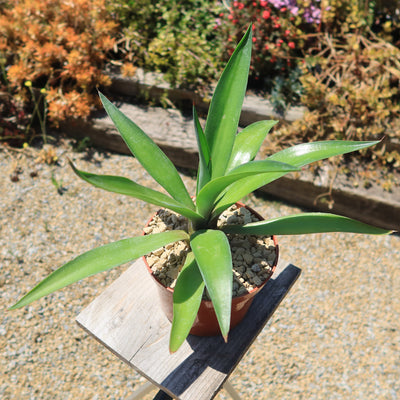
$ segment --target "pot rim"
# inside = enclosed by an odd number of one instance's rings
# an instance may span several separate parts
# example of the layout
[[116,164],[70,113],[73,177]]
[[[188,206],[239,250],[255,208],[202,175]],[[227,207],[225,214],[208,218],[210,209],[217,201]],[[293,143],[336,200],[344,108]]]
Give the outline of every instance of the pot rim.
[[[259,285],[254,287],[254,288],[247,292],[238,296],[232,297],[232,300],[240,299],[250,295],[259,290],[265,285],[275,272],[279,258],[279,247],[276,236],[272,235],[271,237],[274,243],[275,249],[275,254],[276,252],[274,263],[271,268],[272,270],[268,278]],[[159,279],[155,277],[151,268],[147,262],[145,254],[142,258],[148,271],[154,280],[168,291],[172,293],[175,291],[170,287],[163,285]],[[265,220],[260,214],[250,207],[240,202],[236,202],[235,205],[239,206],[239,208],[245,207],[247,209],[261,220]],[[145,227],[147,227],[159,210],[163,209],[163,207],[155,212],[147,222]],[[212,300],[202,300],[202,302],[212,304]],[[142,235],[145,235],[145,232],[143,230]]]

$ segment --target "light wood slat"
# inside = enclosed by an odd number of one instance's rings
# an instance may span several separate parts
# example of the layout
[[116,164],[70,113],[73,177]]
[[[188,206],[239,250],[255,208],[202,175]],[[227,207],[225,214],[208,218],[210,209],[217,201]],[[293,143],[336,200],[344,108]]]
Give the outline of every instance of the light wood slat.
[[260,294],[255,297],[253,304],[243,322],[230,332],[228,343],[224,343],[222,337],[201,338],[190,335],[187,340],[176,353],[170,355],[168,349],[170,323],[158,306],[158,298],[155,285],[148,273],[142,260],[138,260],[85,309],[77,316],[77,323],[89,333],[125,362],[167,393],[182,400],[207,400],[213,398],[280,303],[300,274],[300,269],[292,265],[287,266],[282,272],[278,271],[266,285]]

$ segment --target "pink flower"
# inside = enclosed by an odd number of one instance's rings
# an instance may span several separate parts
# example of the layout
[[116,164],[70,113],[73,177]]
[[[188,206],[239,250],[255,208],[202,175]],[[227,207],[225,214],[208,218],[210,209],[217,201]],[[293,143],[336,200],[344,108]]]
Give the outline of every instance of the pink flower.
[[294,49],[295,47],[295,43],[291,41],[292,42],[288,42],[288,44],[289,48]]
[[269,19],[271,14],[270,15],[270,11],[266,10],[264,10],[262,14],[262,17],[265,19]]

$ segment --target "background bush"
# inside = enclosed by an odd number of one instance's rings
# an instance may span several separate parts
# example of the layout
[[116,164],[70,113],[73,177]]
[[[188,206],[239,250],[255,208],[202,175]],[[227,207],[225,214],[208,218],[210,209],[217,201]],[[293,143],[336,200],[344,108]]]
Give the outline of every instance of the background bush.
[[55,124],[67,117],[84,118],[88,116],[94,103],[93,92],[96,86],[109,84],[111,80],[102,72],[107,59],[107,53],[113,46],[115,41],[113,37],[117,25],[105,8],[105,0],[76,0],[68,2],[60,0],[19,0],[3,1],[0,10],[0,56],[2,72],[1,83],[4,91],[12,95],[13,101],[19,104],[20,111],[25,110],[23,105],[35,103],[37,99],[32,101],[32,87],[46,92],[46,101],[48,105],[48,117]]
[[400,50],[394,46],[376,37],[368,39],[361,35],[355,34],[348,34],[345,41],[338,41],[326,36],[320,40],[325,41],[322,53],[313,57],[308,57],[303,67],[303,74],[300,79],[304,92],[301,99],[303,104],[307,105],[308,109],[304,120],[294,123],[291,130],[299,129],[302,137],[306,140],[321,138],[332,139],[375,140],[386,135],[390,137],[400,137],[399,131],[400,121]]
[[198,89],[206,85],[216,78],[222,66],[222,38],[216,30],[217,18],[223,7],[221,3],[215,1],[197,0],[162,0],[155,2],[148,0],[123,0],[112,6],[112,10],[117,13],[123,27],[119,48],[134,64],[149,70],[163,72],[165,79],[175,87],[186,87]]
[[[220,1],[204,0],[162,0],[155,2],[148,0],[72,0],[68,2],[60,0],[0,0],[0,136],[11,137],[16,131],[30,128],[37,100],[42,97],[48,105],[48,116],[55,123],[69,117],[87,117],[98,99],[93,94],[96,85],[106,85],[111,81],[104,71],[112,62],[123,66],[122,73],[134,74],[137,66],[162,72],[171,85],[201,91],[218,78],[225,63],[249,24],[253,23],[253,51],[250,78],[250,89],[270,98],[276,110],[284,114],[288,105],[302,104],[308,109],[303,120],[286,126],[274,135],[276,139],[274,146],[317,139],[346,139],[399,138],[399,93],[400,1],[332,0],[278,0],[230,1],[231,7],[227,10]],[[396,153],[376,152],[367,156],[398,169],[400,155]]]
[[223,24],[228,43],[228,55],[232,53],[236,43],[252,21],[253,25],[253,51],[250,76],[250,84],[253,89],[268,93],[276,111],[283,113],[289,105],[299,103],[302,88],[299,81],[301,71],[298,64],[307,49],[315,45],[317,32],[321,21],[321,5],[319,1],[268,0],[270,1],[233,1],[225,17],[226,24]]
[[[277,111],[284,113],[289,104],[303,104],[307,109],[303,119],[292,124],[287,124],[277,132],[269,145],[275,148],[305,141],[335,139],[362,140],[381,139],[385,136],[387,140],[400,138],[399,104],[400,100],[400,61],[398,21],[400,8],[399,2],[344,0],[299,1],[293,0],[271,0],[267,1],[234,1],[231,8],[226,14],[228,40],[231,51],[251,20],[254,25],[254,40],[251,79],[252,88],[266,94],[271,100]],[[400,156],[398,152],[384,152],[385,146],[365,154],[366,161],[378,160],[381,165],[387,165],[396,169],[400,169]]]

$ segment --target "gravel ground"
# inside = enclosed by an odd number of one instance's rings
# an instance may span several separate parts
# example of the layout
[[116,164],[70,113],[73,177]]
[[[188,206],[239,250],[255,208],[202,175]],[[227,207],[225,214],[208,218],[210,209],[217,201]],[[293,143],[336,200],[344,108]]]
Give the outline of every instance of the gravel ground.
[[[70,399],[124,399],[143,381],[141,377],[85,333],[74,322],[76,315],[125,270],[127,266],[94,276],[38,301],[23,309],[11,312],[6,309],[44,276],[78,254],[95,246],[138,234],[149,216],[156,208],[135,200],[96,189],[76,178],[67,164],[67,155],[82,169],[107,174],[119,174],[133,178],[138,182],[156,187],[132,157],[98,152],[89,153],[74,153],[68,141],[60,141],[55,149],[59,158],[57,166],[37,162],[39,150],[30,148],[22,152],[0,148],[1,187],[0,242],[0,399],[15,399],[65,400]],[[231,381],[244,399],[398,399],[400,391],[400,299],[400,236],[377,237],[348,234],[324,234],[299,237],[279,237],[282,263],[290,262],[304,270],[300,278],[232,376]],[[299,212],[297,208],[251,195],[245,202],[266,217]],[[193,177],[184,174],[183,178],[192,194],[195,186]],[[229,398],[221,391],[217,399]]]

